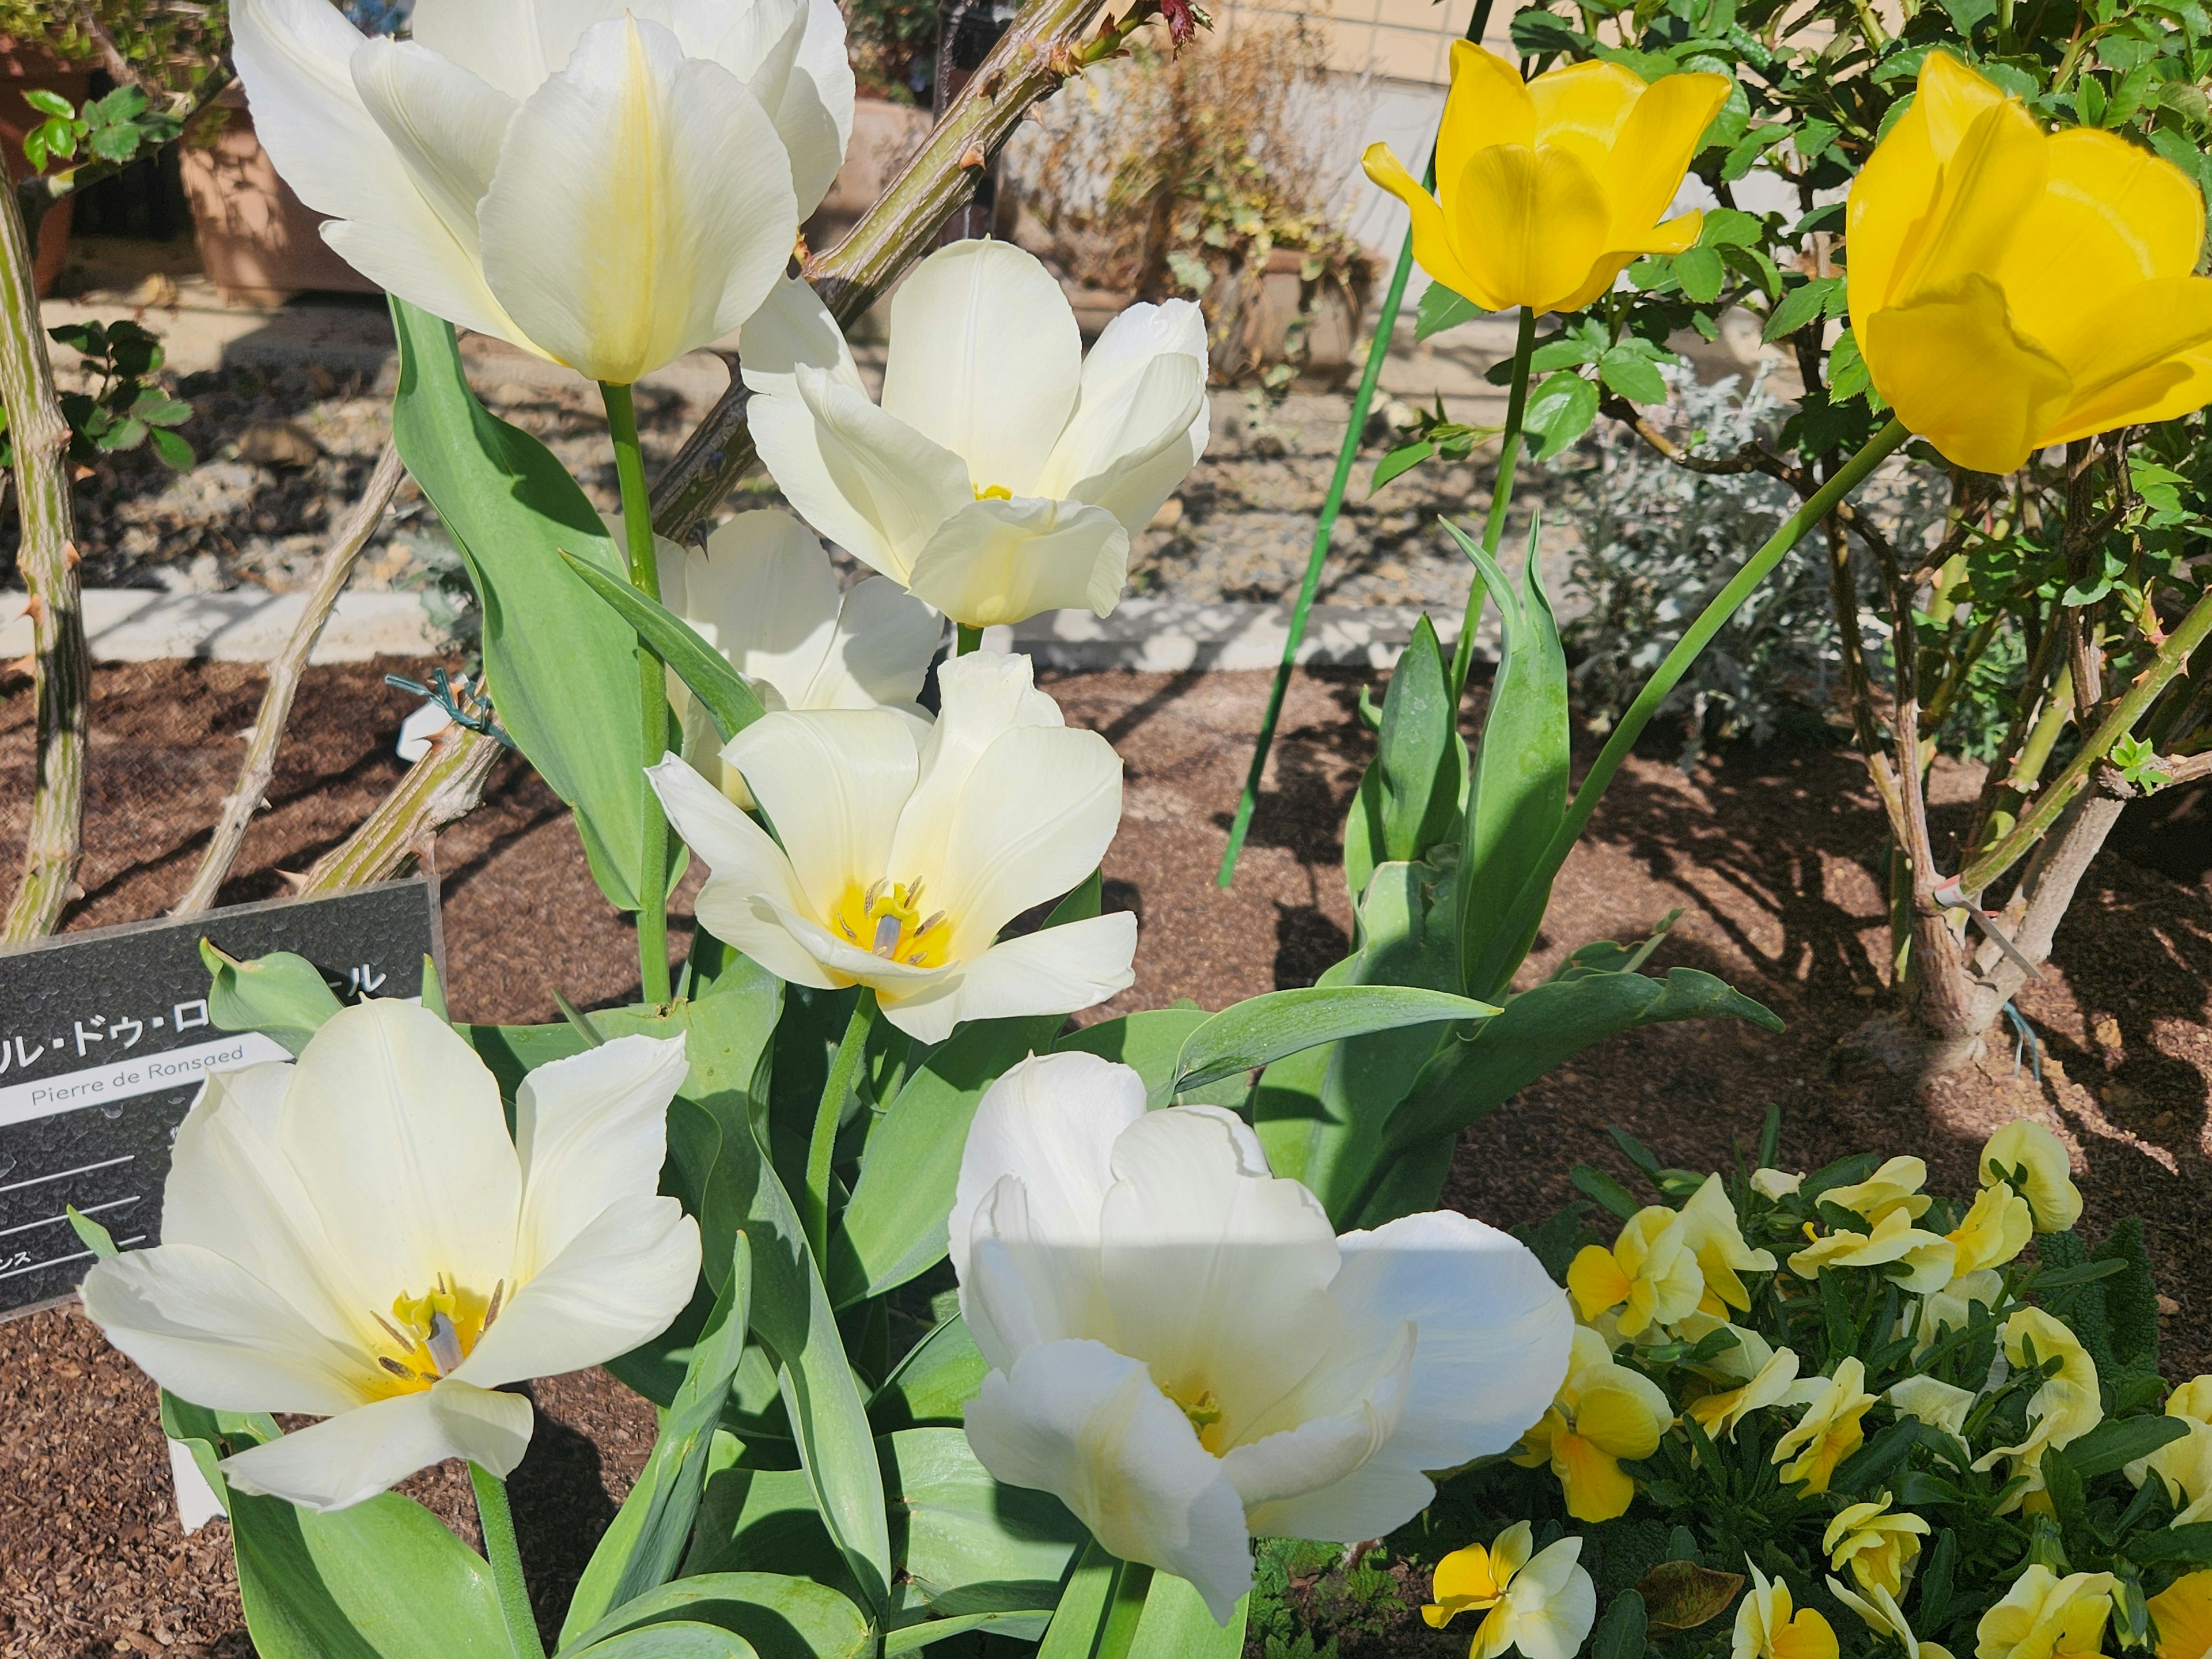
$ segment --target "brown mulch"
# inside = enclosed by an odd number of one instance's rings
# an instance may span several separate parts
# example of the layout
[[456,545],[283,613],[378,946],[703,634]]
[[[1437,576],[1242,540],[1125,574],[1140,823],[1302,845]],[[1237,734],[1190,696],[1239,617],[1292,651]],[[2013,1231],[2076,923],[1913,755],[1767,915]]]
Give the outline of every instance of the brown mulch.
[[[1711,1168],[1754,1137],[1769,1102],[1784,1107],[1783,1161],[1801,1168],[1860,1150],[1917,1152],[1951,1189],[1972,1183],[1973,1149],[1996,1122],[2037,1115],[2080,1149],[2091,1231],[2140,1212],[2162,1273],[2169,1374],[2187,1375],[2212,1358],[2212,1302],[2187,1269],[2203,1258],[2212,930],[2212,813],[2189,795],[2142,805],[2087,879],[2046,980],[2019,1000],[2045,1042],[2040,1084],[2002,1035],[1978,1066],[1923,1089],[1839,1060],[1841,1041],[1887,1004],[1878,813],[1847,750],[1780,744],[1717,755],[1688,777],[1658,759],[1630,764],[1561,879],[1534,963],[1539,970],[1589,939],[1632,937],[1684,910],[1653,966],[1704,967],[1768,1004],[1790,1024],[1779,1036],[1735,1024],[1663,1026],[1620,1036],[1560,1068],[1463,1139],[1446,1201],[1505,1224],[1540,1218],[1571,1195],[1566,1170],[1580,1158],[1628,1173],[1603,1141],[1606,1125],[1627,1127],[1672,1164]],[[1261,674],[1057,676],[1049,684],[1073,721],[1105,732],[1127,763],[1124,827],[1106,865],[1109,902],[1141,917],[1138,986],[1103,1013],[1192,997],[1208,1007],[1311,978],[1347,948],[1350,914],[1337,865],[1342,806],[1369,748],[1351,713],[1354,678],[1301,678],[1291,692],[1268,788],[1234,889],[1212,884],[1267,684]],[[112,1654],[248,1656],[222,1524],[186,1539],[173,1518],[152,1388],[66,1308],[0,1325],[0,1659],[88,1659]],[[560,806],[518,763],[504,765],[481,811],[440,840],[450,1000],[457,1017],[513,1022],[554,1018],[553,988],[590,1006],[635,991],[633,940],[599,897]],[[160,664],[99,670],[81,927],[156,915],[186,882],[256,711],[261,674],[251,665]],[[381,685],[386,668],[419,674],[423,664],[315,669],[227,902],[269,897],[360,818],[399,774],[389,743],[411,700]],[[650,1408],[597,1371],[536,1384],[540,1429],[513,1483],[525,1555],[550,1620],[643,1460],[654,1429]],[[0,691],[0,869],[18,858],[30,787],[29,700],[19,681]],[[465,1480],[441,1468],[408,1488],[471,1534]],[[1936,781],[1943,827],[1957,830],[1976,775],[1947,766]]]

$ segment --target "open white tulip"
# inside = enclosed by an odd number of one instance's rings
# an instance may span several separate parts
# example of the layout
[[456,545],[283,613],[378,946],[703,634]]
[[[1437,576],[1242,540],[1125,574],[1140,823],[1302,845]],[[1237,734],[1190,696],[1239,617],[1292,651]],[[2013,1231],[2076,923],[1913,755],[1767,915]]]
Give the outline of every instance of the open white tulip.
[[1035,257],[1007,243],[965,240],[938,251],[915,270],[894,296],[881,407],[869,398],[838,326],[809,287],[787,280],[744,329],[742,372],[755,397],[748,415],[761,457],[790,501],[818,531],[960,623],[975,627],[1020,621],[1048,609],[1086,607],[1104,617],[1117,605],[1126,579],[1130,536],[1141,530],[1204,452],[1208,434],[1205,323],[1197,306],[1184,301],[1134,306],[1110,322],[1085,359],[1074,313],[1055,280]]
[[175,1395],[215,1410],[305,1413],[326,1419],[224,1460],[231,1486],[326,1511],[363,1502],[427,1465],[462,1456],[502,1477],[520,1461],[533,1427],[531,1402],[501,1385],[578,1370],[619,1355],[665,1329],[692,1295],[702,1250],[696,1223],[658,1190],[667,1105],[686,1074],[684,1041],[629,1036],[532,1071],[519,1091],[511,1140],[496,1081],[471,1047],[433,1013],[404,1002],[372,1000],[331,1016],[295,1062],[258,1065],[210,1078],[179,1132],[165,1191],[161,1243],[95,1263],[81,1289],[86,1310],[118,1348]]
[[418,0],[410,42],[363,37],[328,0],[237,0],[231,11],[237,67],[251,100],[257,132],[285,179],[309,206],[332,216],[325,240],[361,272],[392,292],[468,329],[501,338],[600,381],[624,385],[738,327],[759,305],[789,260],[799,222],[820,199],[842,159],[854,101],[841,16],[832,0]]
[[818,988],[871,986],[890,1022],[922,1042],[940,1042],[963,1020],[1075,1012],[1104,1000],[1132,983],[1135,918],[1114,912],[1002,941],[998,933],[1018,914],[1070,890],[1096,868],[1119,825],[1121,763],[1103,736],[1064,726],[1057,705],[1033,687],[1029,659],[979,652],[946,662],[938,672],[943,713],[924,737],[893,709],[778,712],[763,716],[723,749],[722,762],[740,772],[781,837],[781,845],[684,762],[672,757],[647,772],[674,828],[710,870],[695,905],[701,924],[785,981]]
[[[656,538],[662,602],[720,650],[769,710],[894,708],[927,732],[927,716],[916,702],[944,629],[937,613],[885,577],[870,577],[843,591],[821,542],[787,514],[768,509],[739,514],[708,535],[703,551]],[[741,807],[757,805],[738,773],[719,760],[720,738],[710,716],[672,672],[668,678],[671,703],[683,723],[684,757]]]
[[1147,1112],[1146,1085],[1134,1070],[1073,1051],[1030,1060],[1003,1076],[981,1100],[967,1139],[949,1232],[964,1318],[990,1369],[965,1418],[971,1447],[996,1480],[1058,1495],[1109,1552],[1188,1578],[1222,1623],[1252,1583],[1250,1535],[1353,1541],[1386,1535],[1431,1501],[1431,1471],[1509,1450],[1550,1404],[1566,1370],[1573,1325],[1566,1297],[1525,1246],[1478,1221],[1448,1211],[1413,1215],[1338,1238],[1317,1199],[1298,1182],[1272,1177],[1257,1136],[1231,1112],[1198,1106]]

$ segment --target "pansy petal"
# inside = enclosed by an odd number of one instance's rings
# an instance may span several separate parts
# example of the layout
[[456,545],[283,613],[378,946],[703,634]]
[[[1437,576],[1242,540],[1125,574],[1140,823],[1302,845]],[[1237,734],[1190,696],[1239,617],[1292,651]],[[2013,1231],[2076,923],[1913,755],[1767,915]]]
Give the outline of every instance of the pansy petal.
[[514,1266],[525,1280],[542,1272],[608,1207],[626,1199],[653,1197],[666,1154],[666,1110],[688,1073],[684,1038],[656,1039],[632,1034],[539,1066],[526,1076],[515,1096],[515,1144],[523,1170],[523,1200]]
[[520,1463],[527,1448],[534,1418],[530,1401],[519,1395],[493,1392],[450,1381],[349,1411],[225,1459],[219,1465],[229,1486],[244,1493],[279,1498],[315,1511],[340,1510],[379,1495],[417,1471],[451,1458],[466,1459],[503,1478]]
[[1203,1449],[1184,1413],[1154,1386],[1145,1364],[1091,1340],[1047,1342],[1019,1356],[1009,1370],[990,1372],[966,1413],[966,1432],[977,1457],[995,1478],[1009,1485],[1052,1492],[1066,1504],[1109,1554],[1148,1565],[1190,1581],[1218,1621],[1226,1622],[1254,1580],[1241,1501],[1218,1461]]
[[1050,610],[1085,608],[1103,617],[1118,604],[1127,580],[1130,533],[1112,514],[1102,507],[1078,502],[1018,497],[975,501],[947,517],[915,555],[907,584],[915,593],[958,623],[975,627],[1017,623]]

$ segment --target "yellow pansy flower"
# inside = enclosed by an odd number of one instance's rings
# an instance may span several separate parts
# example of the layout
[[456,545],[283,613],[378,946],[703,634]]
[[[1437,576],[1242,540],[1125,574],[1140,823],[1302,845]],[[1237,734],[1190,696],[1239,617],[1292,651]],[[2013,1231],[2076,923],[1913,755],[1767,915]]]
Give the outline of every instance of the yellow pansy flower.
[[1625,1512],[1634,1495],[1635,1482],[1619,1465],[1650,1456],[1674,1419],[1665,1395],[1651,1379],[1614,1362],[1604,1338],[1583,1327],[1576,1328],[1567,1375],[1552,1407],[1526,1435],[1513,1461],[1525,1468],[1549,1465],[1561,1482],[1568,1511],[1575,1519],[1592,1522],[1611,1519]]
[[1917,1220],[1929,1208],[1933,1200],[1920,1190],[1928,1178],[1925,1161],[1915,1157],[1901,1156],[1890,1158],[1863,1182],[1829,1188],[1819,1195],[1820,1201],[1856,1212],[1870,1223],[1879,1223],[1894,1212],[1903,1210],[1909,1220]]
[[1924,1375],[1916,1375],[1903,1379],[1887,1391],[1886,1397],[1900,1415],[1913,1418],[1954,1436],[1962,1435],[1966,1418],[1977,1397],[1973,1392]]
[[1577,1255],[1568,1271],[1568,1285],[1584,1321],[1618,1309],[1622,1310],[1617,1322],[1621,1335],[1632,1340],[1654,1325],[1672,1324],[1696,1310],[1705,1290],[1703,1273],[1689,1243],[1683,1216],[1666,1206],[1650,1206],[1638,1212],[1624,1226],[1613,1249],[1589,1245]]
[[1462,1611],[1485,1612],[1469,1649],[1470,1659],[1492,1659],[1514,1647],[1527,1659],[1573,1659],[1589,1634],[1595,1618],[1595,1591],[1589,1572],[1579,1565],[1580,1536],[1565,1536],[1532,1557],[1531,1525],[1524,1520],[1504,1529],[1487,1548],[1474,1544],[1446,1556],[1436,1567],[1432,1592],[1437,1599],[1421,1609],[1425,1623],[1439,1630]]
[[2001,1181],[2014,1182],[2016,1171],[2025,1184],[2014,1183],[2033,1208],[2034,1230],[2040,1234],[2070,1229],[2080,1217],[2083,1206],[2081,1194],[2072,1180],[2070,1158],[2064,1146],[2048,1127],[2024,1118],[2001,1127],[1984,1146],[1979,1159],[1981,1180],[1985,1188]]
[[2166,1413],[2188,1424],[2188,1433],[2126,1467],[2126,1474],[2139,1487],[2153,1472],[2160,1477],[2178,1510],[2175,1524],[2189,1524],[2212,1518],[2212,1376],[2200,1376],[2176,1389],[2166,1402]]
[[2022,1307],[2008,1318],[2003,1333],[2003,1352],[2008,1363],[2017,1369],[2060,1360],[2059,1370],[2046,1378],[2030,1398],[2027,1408],[2028,1437],[2018,1445],[1994,1449],[1975,1462],[1973,1468],[1985,1471],[2002,1459],[2011,1459],[2013,1474],[2027,1474],[2027,1485],[2002,1506],[2008,1510],[2025,1505],[2033,1512],[2047,1508],[2041,1462],[2045,1450],[2065,1446],[2095,1427],[2103,1418],[2095,1362],[2069,1328],[2042,1309]]
[[1802,1173],[1794,1173],[1767,1167],[1754,1170],[1750,1178],[1751,1188],[1771,1201],[1776,1201],[1799,1190],[1805,1177]]
[[2189,1573],[2149,1600],[2148,1607],[2157,1629],[2156,1659],[2205,1659],[2212,1651],[2212,1568]]
[[[1997,1270],[1986,1268],[1971,1272],[1956,1273],[1945,1285],[1923,1296],[1915,1352],[1924,1351],[1944,1329],[1965,1328],[1971,1322],[1976,1304],[1994,1311],[2004,1297],[2004,1279]],[[1900,1318],[1900,1331],[1905,1321]]]
[[1854,333],[1875,385],[1905,422],[1960,466],[1996,474],[2014,471],[2036,450],[2118,427],[2175,418],[2212,399],[2212,283],[2192,276],[2204,232],[2203,204],[2196,186],[2179,168],[2111,132],[2079,127],[2047,134],[2021,101],[1940,51],[1923,60],[1916,100],[1867,161],[1850,191],[1846,224],[1849,303]]
[[1832,1378],[1814,1378],[1798,1391],[1808,1404],[1804,1416],[1776,1445],[1771,1462],[1781,1467],[1784,1482],[1803,1482],[1808,1495],[1825,1492],[1837,1466],[1863,1443],[1863,1418],[1876,1397],[1864,1390],[1864,1363],[1854,1356],[1842,1360]]
[[1822,1548],[1829,1554],[1832,1567],[1848,1570],[1863,1590],[1882,1589],[1892,1598],[1902,1597],[1922,1547],[1920,1539],[1931,1530],[1926,1520],[1908,1512],[1891,1512],[1892,1495],[1885,1491],[1878,1500],[1851,1504],[1834,1516],[1824,1534]]
[[2003,1182],[1984,1187],[1957,1227],[1948,1235],[1956,1251],[1954,1274],[1963,1274],[2001,1267],[2018,1256],[2033,1233],[2033,1213],[2028,1202]]
[[1717,1174],[1711,1175],[1680,1211],[1685,1237],[1702,1273],[1705,1287],[1699,1310],[1717,1318],[1724,1318],[1728,1309],[1744,1310],[1750,1307],[1750,1294],[1739,1276],[1743,1272],[1773,1272],[1777,1263],[1771,1252],[1750,1248],[1742,1237],[1736,1212]]
[[1948,1238],[1913,1226],[1910,1212],[1902,1206],[1888,1209],[1869,1234],[1842,1230],[1819,1238],[1788,1260],[1793,1273],[1811,1279],[1824,1267],[1870,1267],[1899,1264],[1907,1270],[1897,1282],[1906,1291],[1920,1295],[1943,1288],[1953,1278],[1957,1249]]
[[1739,1606],[1732,1635],[1731,1659],[1837,1659],[1838,1646],[1832,1627],[1819,1611],[1809,1607],[1794,1612],[1791,1593],[1784,1580],[1768,1581],[1757,1567],[1746,1561],[1753,1584]]
[[1893,1595],[1879,1585],[1866,1588],[1863,1595],[1831,1575],[1826,1582],[1832,1595],[1859,1615],[1877,1637],[1895,1639],[1904,1650],[1905,1659],[1953,1659],[1949,1650],[1941,1644],[1919,1640]]
[[1801,1362],[1794,1351],[1787,1348],[1770,1352],[1758,1370],[1746,1382],[1732,1389],[1709,1395],[1690,1403],[1687,1412],[1711,1438],[1729,1438],[1737,1425],[1753,1411],[1786,1402],[1794,1390]]
[[1727,77],[1702,72],[1670,75],[1650,84],[1622,65],[1598,61],[1566,64],[1524,84],[1515,65],[1469,41],[1452,46],[1450,89],[1437,140],[1435,198],[1423,187],[1383,143],[1369,146],[1362,160],[1369,178],[1410,207],[1414,258],[1431,276],[1486,310],[1577,311],[1602,295],[1628,264],[1644,253],[1677,253],[1697,242],[1702,217],[1696,210],[1661,224],[1705,131],[1729,94]]
[[2071,1574],[2062,1579],[2039,1563],[2027,1567],[2002,1600],[1988,1610],[1978,1623],[1976,1659],[2091,1659],[2101,1650],[2103,1628],[2110,1613],[2113,1576],[2107,1572]]

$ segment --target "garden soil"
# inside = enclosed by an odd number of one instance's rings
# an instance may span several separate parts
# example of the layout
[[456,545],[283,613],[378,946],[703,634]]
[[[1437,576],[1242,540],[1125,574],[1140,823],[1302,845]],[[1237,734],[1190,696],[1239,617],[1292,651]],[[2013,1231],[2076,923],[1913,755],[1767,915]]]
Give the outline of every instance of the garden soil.
[[[1996,1124],[2025,1115],[2052,1125],[2075,1150],[2093,1231],[2140,1212],[2160,1271],[2169,1375],[2187,1376],[2212,1358],[2212,1295],[2189,1266],[2207,1260],[2208,978],[2212,978],[2212,811],[2188,794],[2142,805],[2089,875],[2045,979],[2019,999],[2041,1042],[2040,1071],[2004,1036],[1972,1070],[1926,1086],[1852,1067],[1844,1038],[1889,1005],[1877,811],[1848,750],[1780,744],[1718,754],[1687,776],[1659,758],[1631,763],[1564,873],[1528,971],[1540,974],[1589,939],[1636,938],[1681,911],[1652,965],[1705,968],[1763,1001],[1788,1023],[1779,1036],[1735,1023],[1669,1025],[1626,1035],[1576,1058],[1464,1136],[1445,1200],[1504,1225],[1540,1218],[1572,1196],[1568,1171],[1583,1159],[1629,1176],[1603,1133],[1624,1126],[1676,1166],[1714,1168],[1754,1142],[1770,1103],[1783,1109],[1782,1163],[1802,1169],[1856,1151],[1922,1155],[1941,1188],[1969,1188],[1976,1146]],[[1063,675],[1048,682],[1073,721],[1104,732],[1127,762],[1124,825],[1105,866],[1108,902],[1140,916],[1137,987],[1094,1017],[1190,998],[1208,1007],[1311,979],[1346,950],[1350,914],[1338,865],[1342,810],[1370,746],[1353,713],[1358,677],[1301,678],[1291,691],[1271,775],[1235,887],[1212,881],[1267,689],[1264,675]],[[186,1537],[175,1519],[152,1388],[70,1307],[0,1324],[0,1656],[250,1656],[222,1523]],[[497,772],[483,809],[440,839],[450,1002],[458,1017],[507,1022],[552,1019],[556,988],[586,1007],[626,999],[636,988],[631,937],[599,897],[560,805],[516,762]],[[88,783],[88,850],[72,927],[155,916],[185,885],[255,718],[262,675],[249,665],[142,664],[99,670]],[[265,899],[354,825],[400,773],[390,742],[411,701],[381,684],[386,668],[421,675],[424,664],[392,662],[310,671],[276,778],[224,902]],[[651,1445],[653,1412],[599,1371],[535,1384],[539,1429],[513,1483],[522,1544],[548,1626]],[[30,696],[20,677],[0,692],[0,870],[16,866],[32,786]],[[465,1479],[453,1467],[420,1475],[408,1488],[471,1535]],[[1936,779],[1939,826],[1959,830],[1978,776],[1947,765]]]

